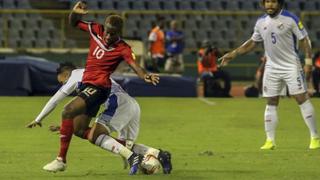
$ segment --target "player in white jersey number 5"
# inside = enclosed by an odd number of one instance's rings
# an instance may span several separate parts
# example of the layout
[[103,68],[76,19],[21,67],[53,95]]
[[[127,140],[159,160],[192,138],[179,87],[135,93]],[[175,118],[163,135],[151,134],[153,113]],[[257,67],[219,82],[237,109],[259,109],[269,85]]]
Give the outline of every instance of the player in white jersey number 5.
[[[140,120],[140,107],[136,100],[127,94],[118,83],[111,79],[112,84],[110,96],[105,103],[105,109],[96,120],[93,129],[89,128],[88,126],[92,117],[91,115],[80,115],[74,119],[74,134],[80,138],[87,139],[94,144],[105,150],[121,155],[121,150],[127,148],[137,154],[141,155],[145,155],[146,153],[150,153],[158,159],[162,166],[163,173],[167,174],[171,173],[172,168],[171,161],[171,154],[167,151],[160,150],[141,144],[134,144],[134,142],[137,138],[139,132]],[[63,83],[63,85],[47,103],[35,120],[28,124],[27,127],[31,128],[42,125],[41,121],[52,112],[58,103],[78,88],[77,86],[81,83],[84,69],[77,69],[71,64],[61,64],[57,71],[58,82]],[[44,170],[54,172],[66,170],[66,163],[57,158],[55,160],[43,167]],[[96,123],[103,125],[104,129],[98,129],[98,132],[104,132],[105,135],[100,137],[99,141],[92,142],[93,136],[97,136],[96,134],[97,130]],[[114,138],[109,135],[115,130],[118,134],[118,138]],[[125,164],[127,161],[125,158],[124,160]]]
[[[311,44],[307,32],[299,18],[286,10],[283,9],[284,4],[284,0],[263,0],[262,5],[266,13],[257,20],[252,37],[236,49],[224,55],[221,59],[221,66],[227,65],[229,61],[235,58],[236,56],[244,54],[252,50],[258,42],[263,42],[266,58],[267,58],[263,80],[263,96],[267,98],[267,103],[264,114],[265,128],[267,138],[265,143],[260,149],[275,149],[275,130],[278,122],[277,109],[279,102],[279,97],[284,86],[288,86],[290,95],[293,96],[299,105],[303,118],[310,131],[311,139],[309,149],[316,149],[320,148],[320,140],[317,132],[314,108],[310,101],[307,93],[306,78],[310,77],[312,65],[311,56]],[[305,59],[304,72],[298,56],[298,44],[305,53]]]

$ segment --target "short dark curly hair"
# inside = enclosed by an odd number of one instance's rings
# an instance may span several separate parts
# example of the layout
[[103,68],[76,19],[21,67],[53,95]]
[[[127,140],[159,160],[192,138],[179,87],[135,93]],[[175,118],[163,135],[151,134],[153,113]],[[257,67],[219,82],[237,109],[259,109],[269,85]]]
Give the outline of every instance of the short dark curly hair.
[[69,62],[63,62],[65,63],[60,63],[58,68],[56,69],[56,73],[59,74],[66,71],[71,71],[77,68],[76,67],[74,64],[73,64]]
[[111,15],[107,16],[104,24],[104,28],[107,29],[105,28],[110,28],[114,30],[115,31],[117,31],[120,35],[123,27],[124,22],[122,17],[118,15],[114,14]]

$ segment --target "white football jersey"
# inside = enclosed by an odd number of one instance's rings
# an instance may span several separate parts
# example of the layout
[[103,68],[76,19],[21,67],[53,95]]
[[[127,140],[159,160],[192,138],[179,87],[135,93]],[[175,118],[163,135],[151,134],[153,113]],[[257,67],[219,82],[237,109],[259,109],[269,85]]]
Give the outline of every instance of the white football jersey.
[[60,91],[61,91],[66,94],[69,95],[76,89],[81,82],[84,70],[85,69],[76,69],[72,71],[70,76],[66,83],[64,84],[63,85],[60,89]]
[[298,17],[286,10],[282,10],[277,16],[272,18],[266,14],[258,19],[254,28],[254,32],[251,39],[256,42],[262,42],[262,40],[264,44],[265,54],[267,59],[266,66],[270,68],[275,71],[279,71],[281,72],[293,69],[301,68],[301,65],[298,54],[298,41],[304,38],[308,35],[302,23]]

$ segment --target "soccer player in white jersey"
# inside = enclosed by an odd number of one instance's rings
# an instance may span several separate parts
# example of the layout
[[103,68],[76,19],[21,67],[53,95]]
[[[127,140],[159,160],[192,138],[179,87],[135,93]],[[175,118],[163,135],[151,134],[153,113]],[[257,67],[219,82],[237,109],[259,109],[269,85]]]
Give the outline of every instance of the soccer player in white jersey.
[[[96,120],[96,122],[91,129],[88,127],[92,116],[89,114],[80,115],[74,119],[74,134],[80,138],[87,139],[92,143],[100,147],[105,150],[121,155],[121,151],[125,150],[131,152],[138,154],[143,155],[147,153],[157,157],[163,168],[163,172],[167,174],[171,173],[172,168],[171,161],[171,154],[167,151],[157,149],[141,144],[134,144],[134,142],[137,138],[139,132],[140,118],[140,108],[135,99],[131,97],[123,90],[121,86],[112,79],[111,78],[112,83],[110,96],[105,103],[106,108]],[[42,120],[53,111],[59,102],[76,90],[81,83],[84,69],[77,69],[71,64],[61,64],[57,71],[57,77],[59,82],[64,84],[47,103],[35,120],[27,125],[28,128],[32,128],[38,126],[42,126]],[[43,169],[51,172],[64,171],[66,168],[66,163],[58,158],[43,167]],[[118,132],[118,138],[114,138],[108,135],[114,131]],[[126,168],[128,166],[126,158],[124,160]],[[101,124],[103,128],[100,126],[96,126],[96,123]],[[98,139],[95,141],[92,139]]]
[[[278,121],[277,108],[279,101],[279,96],[283,87],[287,84],[290,95],[293,96],[299,105],[303,118],[310,132],[311,139],[309,147],[311,149],[316,149],[320,148],[320,142],[317,130],[314,108],[309,99],[307,92],[306,80],[305,76],[310,76],[312,66],[311,55],[311,44],[307,32],[299,18],[286,10],[282,9],[284,4],[284,0],[263,0],[262,3],[266,14],[259,18],[256,23],[252,37],[236,49],[224,55],[221,59],[221,66],[227,65],[229,61],[235,58],[236,56],[244,54],[252,50],[258,42],[263,42],[265,51],[266,58],[267,58],[263,80],[263,96],[267,98],[267,104],[265,109],[264,118],[266,137],[266,142],[260,149],[274,149],[276,145],[275,142],[275,132]],[[304,73],[298,55],[298,44],[305,53],[305,60]]]

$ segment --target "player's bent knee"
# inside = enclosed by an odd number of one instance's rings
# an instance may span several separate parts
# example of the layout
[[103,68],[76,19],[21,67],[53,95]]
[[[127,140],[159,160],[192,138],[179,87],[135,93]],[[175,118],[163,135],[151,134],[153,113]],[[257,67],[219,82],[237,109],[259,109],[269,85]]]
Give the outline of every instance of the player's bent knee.
[[62,112],[62,117],[65,118],[70,118],[71,116],[72,108],[71,108],[67,106],[65,107],[64,108]]
[[110,130],[106,129],[106,127],[98,123],[96,124],[95,124],[91,130],[91,131],[88,138],[89,141],[94,144],[96,140],[99,136],[103,134],[105,135],[109,135],[109,131]]
[[66,105],[63,110],[62,113],[62,117],[65,118],[74,118],[76,114],[76,110],[73,106],[69,105]]
[[277,106],[279,103],[279,97],[277,96],[275,97],[268,97],[267,99],[267,103],[268,105],[272,105]]
[[294,96],[296,100],[296,102],[300,105],[307,101],[308,100],[308,96],[307,93],[302,93],[304,94],[299,94]]

